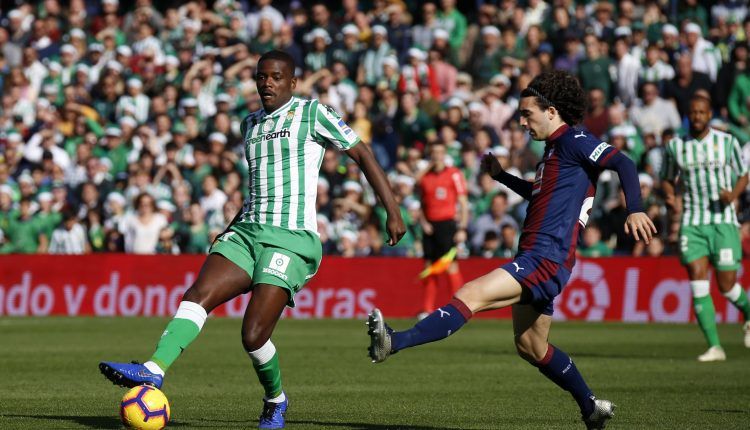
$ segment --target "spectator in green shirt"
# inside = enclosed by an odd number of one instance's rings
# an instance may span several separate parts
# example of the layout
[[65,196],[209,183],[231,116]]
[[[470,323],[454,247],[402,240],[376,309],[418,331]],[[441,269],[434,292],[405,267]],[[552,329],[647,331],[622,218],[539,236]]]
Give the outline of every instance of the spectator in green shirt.
[[48,244],[48,239],[43,233],[39,222],[34,216],[32,212],[32,199],[23,197],[19,203],[18,213],[10,218],[9,226],[6,239],[11,245],[9,252],[16,253],[30,254],[45,251]]
[[117,127],[110,127],[106,129],[104,147],[97,147],[94,151],[94,155],[99,158],[106,158],[110,160],[112,164],[110,172],[114,177],[120,173],[127,172],[128,168],[128,156],[130,151],[127,145],[123,144],[121,130]]
[[47,238],[51,238],[52,233],[62,220],[61,213],[52,210],[53,198],[51,192],[43,192],[38,195],[37,199],[39,204],[39,209],[35,216],[41,233],[45,235]]
[[487,84],[492,77],[500,73],[504,56],[500,46],[500,31],[494,26],[489,25],[481,28],[481,42],[476,57],[473,61],[473,76],[478,83],[482,85]]
[[743,142],[750,140],[750,74],[747,70],[746,73],[738,74],[731,88],[728,99],[728,108],[731,120],[730,130],[737,135],[738,139]]
[[208,227],[205,221],[205,214],[200,204],[196,203],[191,203],[189,210],[189,223],[187,227],[187,244],[184,250],[185,253],[190,253],[201,254],[206,252],[210,244],[208,240]]
[[401,120],[398,127],[401,137],[401,145],[408,148],[418,146],[420,142],[424,146],[437,140],[437,135],[435,127],[432,120],[417,106],[415,95],[407,92],[401,98]]
[[603,90],[605,94],[606,100],[611,100],[612,94],[612,77],[610,69],[614,67],[613,61],[608,57],[602,55],[601,41],[594,34],[589,34],[584,37],[586,53],[586,59],[579,63],[579,76],[582,86],[587,92],[592,89],[597,88]]
[[450,34],[449,43],[451,50],[455,53],[459,53],[466,36],[467,30],[467,22],[466,18],[461,12],[456,9],[456,0],[441,0],[441,10],[438,15],[438,18],[442,28],[444,28]]

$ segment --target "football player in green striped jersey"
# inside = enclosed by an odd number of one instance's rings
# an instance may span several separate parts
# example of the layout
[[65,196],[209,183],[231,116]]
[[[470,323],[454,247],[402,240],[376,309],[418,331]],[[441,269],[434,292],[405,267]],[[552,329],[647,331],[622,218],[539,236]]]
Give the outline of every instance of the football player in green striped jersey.
[[[702,362],[726,360],[726,355],[720,343],[716,327],[714,304],[710,295],[709,264],[715,268],[718,286],[721,293],[741,311],[744,318],[745,346],[750,348],[750,305],[745,291],[736,280],[742,255],[736,210],[734,202],[748,184],[748,169],[742,158],[740,146],[736,138],[729,134],[710,128],[711,112],[711,101],[703,95],[696,95],[691,98],[689,109],[690,132],[688,136],[673,139],[667,144],[662,173],[662,184],[668,206],[677,214],[681,213],[681,224],[679,238],[681,261],[688,271],[697,320],[710,348],[697,359]],[[675,194],[676,180],[682,188],[682,205],[678,204]]]
[[390,246],[395,245],[405,233],[405,226],[385,174],[376,161],[372,152],[334,110],[314,100],[305,100],[292,96],[297,81],[294,75],[295,65],[291,56],[282,51],[270,51],[259,59],[255,78],[263,108],[245,117],[241,127],[250,177],[250,191],[243,208],[224,233],[217,237],[195,283],[186,292],[174,318],[167,326],[150,360],[142,365],[106,362],[100,364],[101,372],[116,384],[131,386],[147,382],[160,387],[166,370],[198,335],[209,313],[216,307],[241,294],[253,291],[242,322],[242,341],[265,392],[258,428],[283,428],[288,401],[282,387],[278,355],[270,337],[285,306],[294,307],[294,295],[315,275],[323,255],[318,233],[315,208],[319,170],[326,147],[342,150],[357,163],[380,199],[387,213],[386,227]]

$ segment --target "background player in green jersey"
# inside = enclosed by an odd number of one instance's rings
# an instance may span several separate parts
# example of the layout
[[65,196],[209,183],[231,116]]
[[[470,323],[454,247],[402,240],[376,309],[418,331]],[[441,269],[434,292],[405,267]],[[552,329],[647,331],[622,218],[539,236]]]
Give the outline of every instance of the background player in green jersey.
[[166,370],[198,335],[209,313],[216,307],[241,294],[253,291],[242,324],[242,341],[265,392],[263,411],[259,421],[259,428],[283,428],[288,401],[282,389],[278,355],[270,337],[285,306],[294,306],[293,296],[316,272],[321,259],[321,244],[316,233],[315,204],[319,167],[326,145],[332,145],[343,150],[358,164],[379,197],[387,213],[386,227],[390,246],[395,245],[405,233],[405,226],[385,175],[369,149],[332,109],[319,104],[317,100],[304,100],[291,96],[297,82],[294,76],[295,65],[291,56],[281,51],[271,51],[261,57],[257,64],[256,85],[264,108],[247,116],[242,126],[250,177],[250,194],[242,211],[213,245],[196,281],[186,292],[173,320],[168,324],[150,360],[143,364],[100,362],[100,369],[107,378],[119,385],[132,386],[146,383],[160,387]]
[[[737,219],[734,202],[748,184],[748,174],[737,139],[729,134],[708,127],[711,116],[711,101],[703,96],[692,96],[689,109],[690,135],[683,138],[674,138],[667,145],[662,180],[667,205],[677,213],[681,212],[680,245],[681,261],[688,271],[693,298],[694,309],[700,327],[709,345],[709,349],[697,358],[701,362],[726,360],[726,354],[720,344],[716,326],[714,305],[710,295],[709,263],[715,268],[719,288],[723,295],[741,311],[744,317],[745,346],[750,348],[750,307],[746,293],[737,282],[737,271],[740,266],[741,250]],[[682,188],[682,205],[675,198],[675,184],[678,179]]]

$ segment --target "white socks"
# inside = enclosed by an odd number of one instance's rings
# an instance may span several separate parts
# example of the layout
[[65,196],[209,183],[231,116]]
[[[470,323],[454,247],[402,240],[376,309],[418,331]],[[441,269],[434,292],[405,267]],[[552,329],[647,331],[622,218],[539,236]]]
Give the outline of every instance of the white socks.
[[733,303],[737,302],[737,301],[740,297],[742,292],[742,288],[739,283],[736,283],[733,287],[732,289],[725,293],[723,293],[724,297],[726,298]]
[[710,280],[696,280],[694,281],[690,281],[690,286],[692,291],[693,297],[699,298],[701,297],[708,296],[710,292]]
[[271,360],[276,352],[276,349],[270,339],[262,346],[258,350],[248,352],[248,356],[249,355],[254,365],[262,365],[266,363]]
[[283,391],[279,396],[275,397],[276,398],[268,399],[264,398],[265,401],[273,403],[282,403],[286,398],[286,397]]
[[197,325],[199,330],[201,330],[207,318],[207,313],[205,309],[197,303],[186,301],[182,301],[179,306],[174,318],[187,319],[193,322]]
[[160,376],[164,377],[165,373],[155,362],[151,361],[147,361],[144,365],[151,373],[160,375]]

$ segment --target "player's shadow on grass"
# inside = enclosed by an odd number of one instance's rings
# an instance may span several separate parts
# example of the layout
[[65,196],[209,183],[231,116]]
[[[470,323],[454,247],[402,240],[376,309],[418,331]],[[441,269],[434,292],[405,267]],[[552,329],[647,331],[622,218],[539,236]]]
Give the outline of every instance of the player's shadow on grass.
[[[3,414],[2,417],[27,418],[45,420],[53,420],[66,421],[94,429],[109,430],[121,430],[123,426],[119,418],[110,416],[93,416],[71,415],[67,416],[61,415],[31,415],[9,414]],[[190,427],[188,424],[177,421],[169,421],[169,427]]]
[[308,420],[287,420],[287,424],[303,424],[316,425],[334,428],[338,427],[351,430],[449,430],[449,427],[418,426],[412,425],[386,424],[358,423],[350,422],[331,422]]

